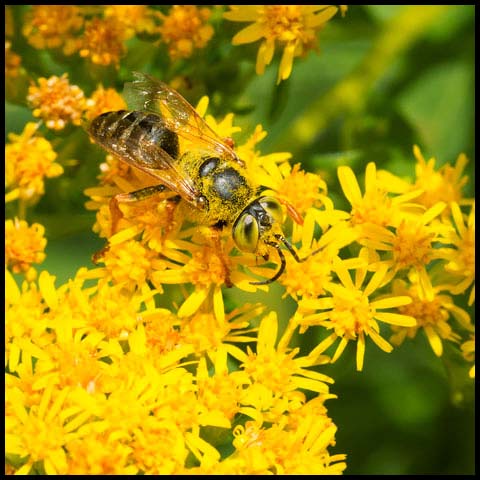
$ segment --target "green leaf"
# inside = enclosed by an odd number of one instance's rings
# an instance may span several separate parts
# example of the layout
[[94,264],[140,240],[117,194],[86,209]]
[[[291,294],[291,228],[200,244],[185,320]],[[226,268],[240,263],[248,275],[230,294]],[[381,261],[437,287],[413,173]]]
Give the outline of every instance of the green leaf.
[[462,62],[450,62],[433,67],[426,72],[401,94],[398,100],[399,108],[412,124],[416,127],[422,141],[421,147],[425,149],[427,156],[432,155],[438,157],[439,162],[455,159],[457,155],[465,149],[472,133],[473,106],[474,100],[473,73],[469,65]]

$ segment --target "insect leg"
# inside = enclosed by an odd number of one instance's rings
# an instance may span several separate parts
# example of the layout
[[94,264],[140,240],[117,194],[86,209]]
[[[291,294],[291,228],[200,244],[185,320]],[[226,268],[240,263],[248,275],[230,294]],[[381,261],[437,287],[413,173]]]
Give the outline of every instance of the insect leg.
[[295,208],[291,203],[284,199],[278,197],[278,201],[286,207],[289,217],[293,219],[297,224],[302,225],[303,225],[304,221],[301,215]]
[[[279,269],[275,274],[274,276],[269,279],[261,281],[253,282],[249,282],[250,284],[255,285],[264,285],[272,283],[280,277],[283,273],[285,269],[286,265],[286,260],[284,255],[278,244],[274,242],[265,242],[269,245],[270,245],[276,249],[278,254],[279,255],[281,264]],[[298,255],[297,254],[296,259],[298,259]]]
[[130,203],[143,200],[157,193],[163,192],[168,189],[163,185],[156,185],[147,187],[131,192],[118,194],[112,197],[109,204],[111,215],[112,235],[116,232],[118,223],[123,216],[119,206],[120,203]]

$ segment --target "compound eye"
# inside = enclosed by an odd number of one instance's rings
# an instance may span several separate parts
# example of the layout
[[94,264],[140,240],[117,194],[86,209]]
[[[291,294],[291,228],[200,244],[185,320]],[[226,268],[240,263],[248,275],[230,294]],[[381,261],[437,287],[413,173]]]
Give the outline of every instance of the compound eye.
[[232,235],[237,247],[242,251],[254,253],[256,251],[259,238],[259,226],[257,221],[254,216],[248,213],[243,213],[234,225]]
[[264,196],[266,197],[260,197],[259,202],[262,207],[273,219],[276,223],[283,224],[283,213],[281,205],[278,200],[273,197]]

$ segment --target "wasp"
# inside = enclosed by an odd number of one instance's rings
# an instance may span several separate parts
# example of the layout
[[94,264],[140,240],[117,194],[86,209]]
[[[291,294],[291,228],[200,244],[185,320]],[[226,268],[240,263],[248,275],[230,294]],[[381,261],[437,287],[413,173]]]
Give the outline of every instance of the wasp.
[[280,201],[271,196],[261,196],[260,189],[247,174],[246,165],[233,150],[233,142],[219,137],[180,94],[164,83],[142,73],[134,73],[135,80],[125,84],[125,96],[131,109],[107,112],[95,117],[88,127],[88,132],[93,141],[121,160],[153,177],[159,183],[133,192],[118,194],[112,198],[110,205],[113,226],[122,216],[118,203],[136,201],[166,190],[170,190],[194,209],[201,223],[218,229],[231,228],[233,240],[240,251],[254,253],[268,260],[268,247],[272,247],[278,252],[280,267],[270,279],[250,283],[257,285],[272,283],[283,274],[286,264],[285,256],[280,246],[284,245],[297,262],[303,262],[282,233],[283,213]]

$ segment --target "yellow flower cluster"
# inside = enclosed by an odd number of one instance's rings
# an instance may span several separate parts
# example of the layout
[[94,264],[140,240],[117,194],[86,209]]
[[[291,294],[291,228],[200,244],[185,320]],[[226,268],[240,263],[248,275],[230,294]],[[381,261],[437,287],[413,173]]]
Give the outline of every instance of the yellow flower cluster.
[[[285,206],[285,211],[291,218],[292,240],[299,243],[300,263],[288,255],[285,274],[278,279],[288,294],[298,302],[298,311],[291,320],[290,330],[323,327],[332,333],[317,346],[316,353],[323,354],[338,341],[330,361],[336,361],[350,341],[357,343],[357,370],[363,369],[366,343],[369,338],[386,353],[394,348],[385,338],[389,330],[381,330],[380,325],[391,326],[392,342],[398,345],[406,335],[413,336],[420,328],[424,330],[435,353],[441,355],[441,339],[457,342],[461,337],[452,330],[472,330],[472,324],[467,313],[452,303],[451,294],[457,295],[465,291],[474,281],[474,226],[472,212],[466,227],[460,207],[452,199],[462,197],[464,155],[460,156],[455,167],[444,166],[437,175],[451,186],[447,189],[437,189],[437,198],[425,195],[423,160],[416,146],[414,152],[419,164],[416,181],[410,184],[390,175],[387,182],[381,180],[387,172],[377,172],[374,162],[367,166],[365,177],[365,192],[363,196],[352,169],[340,166],[338,173],[341,186],[352,207],[350,212],[335,209],[327,194],[325,182],[317,175],[302,172],[298,166],[290,167],[288,152],[262,156],[256,147],[266,134],[259,125],[250,138],[235,148],[257,182],[266,188],[265,193],[276,196]],[[161,292],[167,284],[191,283],[194,287],[179,309],[180,316],[191,315],[208,305],[222,318],[224,308],[222,286],[233,285],[248,292],[268,287],[251,283],[251,274],[269,278],[268,264],[260,264],[254,254],[237,255],[229,229],[221,233],[187,223],[188,213],[165,193],[138,202],[122,204],[118,231],[112,236],[111,212],[108,206],[112,195],[141,189],[148,181],[145,175],[131,169],[104,169],[110,173],[107,184],[86,191],[92,200],[86,207],[98,210],[96,230],[109,239],[109,248],[97,258],[105,265],[91,272],[90,276],[114,281],[134,292],[140,279]],[[220,136],[229,137],[237,131],[231,114],[219,123],[206,114],[206,121]],[[430,317],[429,309],[416,308],[416,300],[435,304],[441,315]],[[345,246],[358,251],[357,257],[341,260],[339,254]],[[199,105],[199,113],[205,116],[207,103],[203,99]],[[459,320],[458,326],[444,327],[452,318]],[[405,281],[404,288],[398,290],[399,280]],[[451,215],[444,215],[447,205]],[[276,254],[266,249],[265,255]],[[430,268],[436,263],[435,274]],[[316,232],[323,232],[318,240]]]
[[[291,164],[288,152],[263,155],[258,146],[267,133],[258,125],[249,138],[235,147],[251,184],[263,186],[262,194],[277,197],[283,207],[282,238],[292,238],[279,248],[264,242],[254,254],[237,251],[230,227],[220,230],[203,225],[201,217],[172,191],[164,191],[135,202],[112,204],[111,197],[153,185],[151,176],[109,155],[101,166],[98,186],[87,189],[88,208],[97,212],[95,231],[108,242],[95,257],[97,268],[81,268],[72,280],[56,288],[54,277],[44,270],[37,278],[31,264],[43,261],[45,244],[43,227],[18,220],[6,221],[6,459],[14,473],[99,474],[340,474],[346,469],[345,455],[334,452],[337,426],[328,415],[326,400],[335,398],[329,386],[334,380],[322,373],[322,365],[338,361],[350,342],[356,346],[356,369],[362,371],[370,342],[387,353],[422,330],[436,356],[444,353],[444,341],[457,344],[467,363],[474,362],[474,326],[469,314],[457,303],[457,296],[469,291],[469,304],[474,303],[475,201],[463,196],[465,156],[460,155],[455,165],[434,169],[435,160],[426,161],[415,146],[416,177],[409,181],[378,170],[373,162],[366,166],[364,192],[350,167],[340,166],[337,175],[350,208],[337,210],[322,177]],[[62,172],[50,143],[36,135],[37,124],[27,124],[23,135],[12,135],[6,149],[7,186],[14,189],[7,196],[21,199],[23,190],[43,194],[43,178]],[[282,326],[274,312],[259,304],[231,307],[233,297],[271,288],[254,280],[271,279],[282,261],[286,269],[277,281],[298,308]],[[123,100],[113,90],[100,87],[86,100],[83,96],[81,114],[90,119],[104,111],[124,108]],[[201,99],[196,111],[222,139],[239,133],[232,113],[219,120],[207,114],[208,98]],[[314,339],[311,349],[301,353],[293,337],[307,333]],[[11,273],[25,273],[26,279],[20,287]]]
[[[172,5],[165,14],[153,7],[142,5],[71,6],[40,6],[31,6],[25,15],[22,31],[28,42],[37,49],[60,49],[64,55],[78,54],[97,65],[105,66],[114,65],[118,70],[120,59],[127,54],[126,41],[135,36],[145,36],[167,47],[171,61],[192,57],[195,51],[205,48],[213,36],[214,30],[210,22],[213,8],[190,5]],[[238,32],[232,39],[233,46],[263,40],[257,53],[256,74],[263,74],[267,65],[272,62],[276,48],[283,49],[278,72],[277,83],[290,77],[295,57],[305,57],[310,50],[319,50],[317,35],[339,10],[343,17],[347,9],[345,5],[336,6],[332,5],[306,6],[290,5],[258,5],[254,6],[232,6],[222,17],[233,22],[252,22],[249,26]]]
[[[87,272],[80,270],[74,279],[55,289],[55,279],[46,272],[41,273],[37,283],[25,283],[20,290],[8,271],[6,275],[7,301],[7,374],[6,431],[7,458],[14,462],[17,474],[27,473],[40,464],[44,472],[50,474],[116,474],[269,473],[304,473],[308,467],[322,473],[340,473],[345,469],[344,455],[329,455],[328,450],[334,443],[336,427],[328,417],[324,401],[335,396],[328,393],[329,378],[309,369],[321,360],[299,356],[297,350],[275,346],[278,328],[275,314],[262,315],[262,307],[246,305],[230,313],[222,323],[207,311],[182,318],[168,310],[155,307],[151,294],[126,294],[120,285],[105,284],[87,288],[84,283]],[[248,347],[246,352],[230,342],[255,344],[255,336],[248,326],[252,318],[260,318],[257,346]],[[225,435],[234,437],[232,452],[223,457],[215,445]],[[315,399],[308,401],[299,388],[319,393]],[[251,417],[244,427],[234,424],[240,415]],[[240,367],[232,372],[229,367],[230,356]],[[210,321],[212,329],[204,329]]]
[[[277,44],[283,49],[277,80],[277,84],[289,78],[292,70],[294,58],[305,56],[309,50],[318,49],[317,32],[322,29],[325,25],[337,12],[338,8],[332,5],[303,6],[299,5],[253,5],[251,6],[230,6],[230,10],[224,14],[224,18],[237,22],[253,22],[249,26],[237,33],[232,40],[232,45],[239,45],[254,42],[262,39],[257,56],[256,73],[260,75],[265,72],[265,67],[270,64],[273,58]],[[342,15],[346,10],[342,7]]]
[[213,35],[213,28],[208,22],[210,15],[210,7],[199,8],[193,5],[171,6],[169,12],[165,14],[154,8],[144,5],[69,6],[62,5],[48,6],[31,6],[25,15],[22,32],[31,46],[37,49],[59,49],[65,56],[77,53],[83,58],[87,58],[95,65],[107,66],[112,65],[118,69],[120,60],[127,52],[127,46],[125,42],[133,37],[146,35],[150,38],[166,45],[172,60],[190,57],[196,49],[204,48]]
[[23,34],[31,45],[38,49],[53,48],[61,48],[64,54],[69,55],[73,53],[77,50],[76,41],[76,36],[82,27],[84,22],[84,18],[80,7],[68,5],[35,5],[26,13],[22,30]]
[[61,130],[70,122],[76,125],[80,125],[83,111],[85,108],[85,100],[83,91],[77,85],[70,85],[66,72],[61,77],[53,76],[49,78],[41,78],[38,80],[39,86],[30,85],[27,100],[34,109],[32,114],[36,117],[41,117],[45,122],[47,127],[56,130]]
[[58,176],[63,173],[63,169],[61,165],[55,162],[57,155],[54,151],[50,142],[37,134],[38,124],[29,122],[26,125],[21,135],[9,134],[9,142],[5,148],[5,165],[6,187],[12,190],[7,194],[6,201],[10,201],[18,198],[32,202],[44,193],[44,177],[50,178]]

